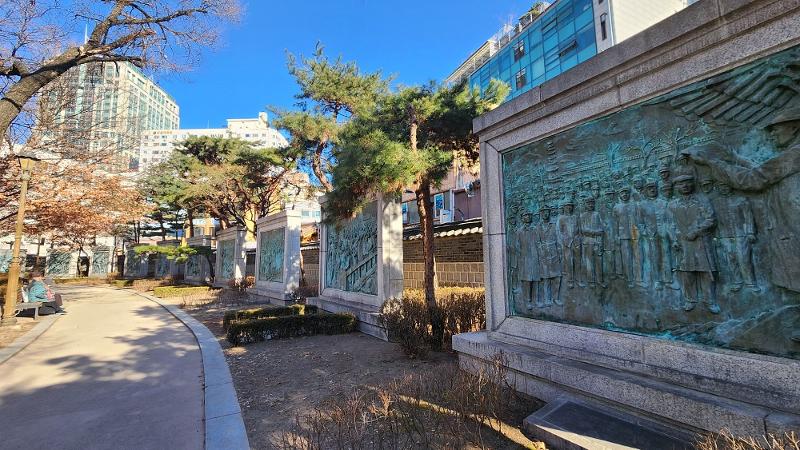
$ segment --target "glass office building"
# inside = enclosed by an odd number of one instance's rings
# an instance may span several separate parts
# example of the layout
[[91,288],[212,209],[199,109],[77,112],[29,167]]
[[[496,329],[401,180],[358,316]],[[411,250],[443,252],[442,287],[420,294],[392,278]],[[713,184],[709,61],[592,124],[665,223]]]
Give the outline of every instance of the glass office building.
[[594,21],[593,0],[560,0],[537,17],[469,77],[471,85],[484,91],[493,77],[510,84],[511,89],[508,100],[512,99],[588,59],[598,53]]

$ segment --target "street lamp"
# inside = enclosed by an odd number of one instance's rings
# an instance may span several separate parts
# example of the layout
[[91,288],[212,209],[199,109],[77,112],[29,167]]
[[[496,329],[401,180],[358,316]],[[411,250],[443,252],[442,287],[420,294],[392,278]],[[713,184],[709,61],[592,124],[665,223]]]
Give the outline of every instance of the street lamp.
[[14,245],[13,243],[12,257],[8,274],[8,283],[6,292],[2,318],[0,321],[0,326],[12,325],[16,324],[15,310],[16,306],[17,292],[19,287],[20,265],[20,250],[23,231],[26,198],[28,185],[35,162],[39,160],[35,156],[19,154],[18,159],[21,170],[21,179],[22,183],[20,193],[16,223]]

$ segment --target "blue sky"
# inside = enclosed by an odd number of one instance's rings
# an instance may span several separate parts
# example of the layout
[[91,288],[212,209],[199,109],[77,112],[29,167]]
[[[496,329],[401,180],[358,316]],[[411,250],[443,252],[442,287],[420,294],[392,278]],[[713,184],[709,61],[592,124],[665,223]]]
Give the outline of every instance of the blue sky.
[[421,83],[433,79],[441,80],[451,73],[464,59],[507,21],[524,13],[535,1],[425,0],[390,1],[386,0],[243,0],[246,10],[241,22],[225,32],[221,48],[204,55],[202,62],[194,71],[179,75],[157,75],[157,80],[177,101],[181,108],[181,128],[196,128],[224,126],[226,118],[254,117],[269,104],[288,109],[294,104],[293,96],[297,91],[296,84],[287,72],[285,51],[311,55],[318,40],[323,43],[329,56],[334,57],[341,54],[345,60],[354,60],[364,70],[396,75],[396,81],[403,84]]

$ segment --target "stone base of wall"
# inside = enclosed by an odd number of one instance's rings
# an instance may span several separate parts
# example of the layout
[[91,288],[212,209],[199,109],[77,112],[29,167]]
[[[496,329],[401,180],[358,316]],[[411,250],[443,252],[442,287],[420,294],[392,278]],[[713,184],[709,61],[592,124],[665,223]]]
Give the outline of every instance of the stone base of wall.
[[[444,287],[484,287],[484,266],[482,262],[443,262],[436,264],[436,272],[439,286]],[[419,289],[423,288],[424,274],[424,263],[404,263],[403,267],[404,289]]]
[[[508,372],[509,383],[518,390],[548,402],[553,401],[567,393],[578,400],[597,403],[664,424],[679,434],[713,432],[725,429],[742,436],[782,435],[787,431],[800,429],[800,416],[784,411],[739,400],[737,395],[716,395],[701,387],[709,387],[714,381],[709,378],[687,373],[686,378],[694,377],[692,382],[682,386],[673,382],[625,369],[634,366],[634,362],[617,362],[617,369],[581,360],[556,347],[551,351],[491,339],[488,332],[458,334],[453,337],[453,350],[458,352],[461,368],[472,371],[489,368],[495,357],[502,357]],[[768,378],[791,377],[796,365],[792,360],[782,365],[776,363],[773,374],[763,380],[766,385]],[[728,355],[719,355],[719,366],[729,370],[740,364],[754,364],[743,357],[736,361]],[[662,354],[652,356],[654,360],[658,358],[681,358],[680,352],[661,348]],[[743,392],[755,387],[732,384],[725,388],[732,392],[738,389]]]
[[314,297],[307,299],[308,304],[314,305],[325,311],[333,313],[349,313],[355,315],[358,321],[357,329],[361,332],[386,341],[389,339],[385,328],[378,322],[379,312],[378,308],[359,303],[351,302],[345,300],[322,297]]
[[277,292],[272,290],[255,287],[245,289],[248,295],[253,303],[268,303],[283,306],[293,303],[289,300],[281,298],[281,292]]

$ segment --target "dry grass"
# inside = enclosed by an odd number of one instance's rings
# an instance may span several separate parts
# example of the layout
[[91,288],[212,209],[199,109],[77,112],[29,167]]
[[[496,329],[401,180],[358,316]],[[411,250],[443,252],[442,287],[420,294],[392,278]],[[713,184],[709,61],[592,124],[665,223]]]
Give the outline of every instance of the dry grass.
[[528,448],[545,448],[541,443],[531,441],[524,436],[512,418],[519,416],[519,409],[529,407],[528,403],[506,384],[506,372],[502,359],[497,359],[490,368],[475,375],[463,371],[453,364],[439,370],[422,374],[407,375],[386,385],[361,387],[346,397],[333,399],[305,414],[297,416],[294,429],[281,435],[280,448],[287,449],[316,450],[331,448],[345,449],[468,448],[496,448],[505,449]]
[[697,442],[696,447],[699,450],[800,450],[800,437],[794,432],[788,432],[783,435],[769,435],[757,437],[736,437],[727,430],[725,430],[715,435],[705,435]]
[[217,290],[212,290],[206,293],[199,293],[182,296],[179,300],[181,307],[222,306],[236,306],[253,304],[254,302],[247,293],[236,290],[222,289]]

